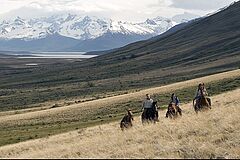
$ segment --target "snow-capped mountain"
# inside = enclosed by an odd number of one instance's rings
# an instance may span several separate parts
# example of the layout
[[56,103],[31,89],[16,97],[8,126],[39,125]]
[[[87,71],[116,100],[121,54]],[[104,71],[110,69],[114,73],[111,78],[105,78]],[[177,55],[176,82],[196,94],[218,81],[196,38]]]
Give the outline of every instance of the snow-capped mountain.
[[75,15],[71,14],[61,15],[35,19],[23,19],[19,17],[12,20],[0,22],[0,39],[14,39],[19,38],[27,40],[38,39],[44,38],[50,35],[57,33],[62,36],[68,37],[80,40],[94,39],[99,37],[103,35],[108,32],[114,33],[131,34],[136,34],[145,35],[149,34],[156,35],[160,34],[171,28],[175,24],[170,19],[159,17],[152,19],[148,19],[144,22],[140,23],[132,23],[128,22],[114,21],[110,19],[100,19],[96,17],[82,16]]
[[17,51],[87,51],[106,50],[123,46],[129,43],[147,39],[165,32],[175,25],[178,24],[169,18],[158,17],[151,19],[147,19],[146,21],[137,23],[117,21],[104,18],[99,18],[92,16],[83,16],[72,14],[63,14],[61,15],[56,15],[48,17],[25,19],[19,17],[9,20],[4,20],[0,21],[0,50]]

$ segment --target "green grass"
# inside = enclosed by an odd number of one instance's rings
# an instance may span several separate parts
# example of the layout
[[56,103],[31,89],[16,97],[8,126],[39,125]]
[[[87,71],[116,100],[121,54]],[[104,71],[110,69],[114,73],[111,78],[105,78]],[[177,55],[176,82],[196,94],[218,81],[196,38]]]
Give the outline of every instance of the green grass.
[[78,122],[74,122],[55,124],[38,124],[32,125],[11,127],[1,128],[0,135],[1,135],[0,140],[0,146],[6,145],[8,144],[12,144],[28,140],[46,137],[53,135],[70,131],[88,127],[98,125],[120,119],[115,117],[110,119],[111,118],[101,120],[101,121],[98,120],[94,121]]
[[[50,123],[52,122],[47,123],[43,122],[34,124],[29,124],[13,126],[1,126],[0,135],[0,146],[25,141],[31,139],[46,137],[57,134],[75,130],[100,124],[107,123],[121,119],[126,112],[125,109],[130,108],[133,110],[134,115],[139,115],[141,112],[141,106],[142,100],[134,100],[124,103],[120,103],[113,105],[111,105],[93,110],[85,110],[87,112],[82,114],[79,120],[73,120],[59,121],[55,123]],[[240,87],[240,77],[232,79],[225,79],[221,81],[217,81],[206,84],[208,91],[211,96],[236,89]],[[192,100],[196,89],[196,87],[188,87],[183,89],[176,89],[175,93],[179,96],[181,103],[186,103]],[[158,105],[162,108],[160,109],[165,109],[169,102],[170,96],[172,92],[167,92],[165,93],[152,95],[153,99],[158,100]]]

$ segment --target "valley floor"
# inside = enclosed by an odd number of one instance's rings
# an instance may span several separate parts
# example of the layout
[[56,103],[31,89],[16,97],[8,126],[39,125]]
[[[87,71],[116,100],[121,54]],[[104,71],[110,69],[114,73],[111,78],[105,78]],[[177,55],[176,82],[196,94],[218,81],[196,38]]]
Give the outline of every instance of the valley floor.
[[126,131],[122,132],[119,127],[119,123],[117,122],[102,125],[74,131],[45,138],[38,139],[0,147],[0,158],[7,158],[80,158],[240,158],[240,116],[239,112],[240,96],[240,89],[239,89],[212,97],[213,105],[213,109],[206,112],[202,112],[197,115],[194,112],[191,103],[182,105],[183,113],[183,117],[175,120],[165,119],[165,111],[160,111],[160,121],[156,124],[142,125],[140,121],[140,117],[135,116],[134,127]]

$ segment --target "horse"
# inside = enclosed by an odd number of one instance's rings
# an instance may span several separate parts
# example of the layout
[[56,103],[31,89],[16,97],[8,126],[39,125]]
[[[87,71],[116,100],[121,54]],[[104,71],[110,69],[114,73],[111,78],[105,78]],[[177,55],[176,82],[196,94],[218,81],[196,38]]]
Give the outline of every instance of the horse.
[[158,120],[158,114],[157,103],[156,101],[152,103],[152,107],[148,109],[147,109],[143,112],[141,118],[142,116],[142,123],[146,122],[150,122],[148,121],[156,123]]
[[168,109],[166,113],[166,118],[169,118],[167,117],[171,118],[175,118],[179,115],[182,116],[182,109],[174,103],[170,103],[168,106]]
[[195,101],[195,99],[193,100],[193,104],[195,112],[198,113],[199,111],[203,111],[206,110],[211,109],[211,102],[210,98],[206,98],[205,96],[201,96],[200,98],[196,100],[196,103],[194,103]]
[[176,103],[171,103],[168,105],[168,109],[166,113],[166,118],[175,118],[177,115],[177,108],[175,104]]
[[132,121],[134,120],[133,115],[131,111],[132,110],[127,110],[127,114],[123,117],[120,123],[120,127],[122,131],[123,130],[129,128],[133,126]]

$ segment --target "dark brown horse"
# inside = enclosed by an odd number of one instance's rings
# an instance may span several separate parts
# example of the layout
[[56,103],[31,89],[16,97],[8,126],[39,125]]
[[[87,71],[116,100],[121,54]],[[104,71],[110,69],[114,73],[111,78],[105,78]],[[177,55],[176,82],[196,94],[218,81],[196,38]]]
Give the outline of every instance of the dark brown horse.
[[132,110],[127,110],[127,113],[123,118],[120,123],[120,128],[123,130],[127,128],[129,128],[133,126],[132,122],[134,119],[133,120],[133,115],[131,111]]
[[204,111],[210,109],[211,109],[211,102],[210,98],[205,98],[207,97],[203,96],[196,100],[196,104],[195,102],[195,98],[193,101],[193,104],[195,112],[198,113],[200,111]]
[[152,107],[147,109],[143,112],[141,117],[142,119],[142,123],[149,122],[154,122],[154,123],[158,121],[159,121],[158,118],[158,110],[157,101],[156,101],[152,103]]

